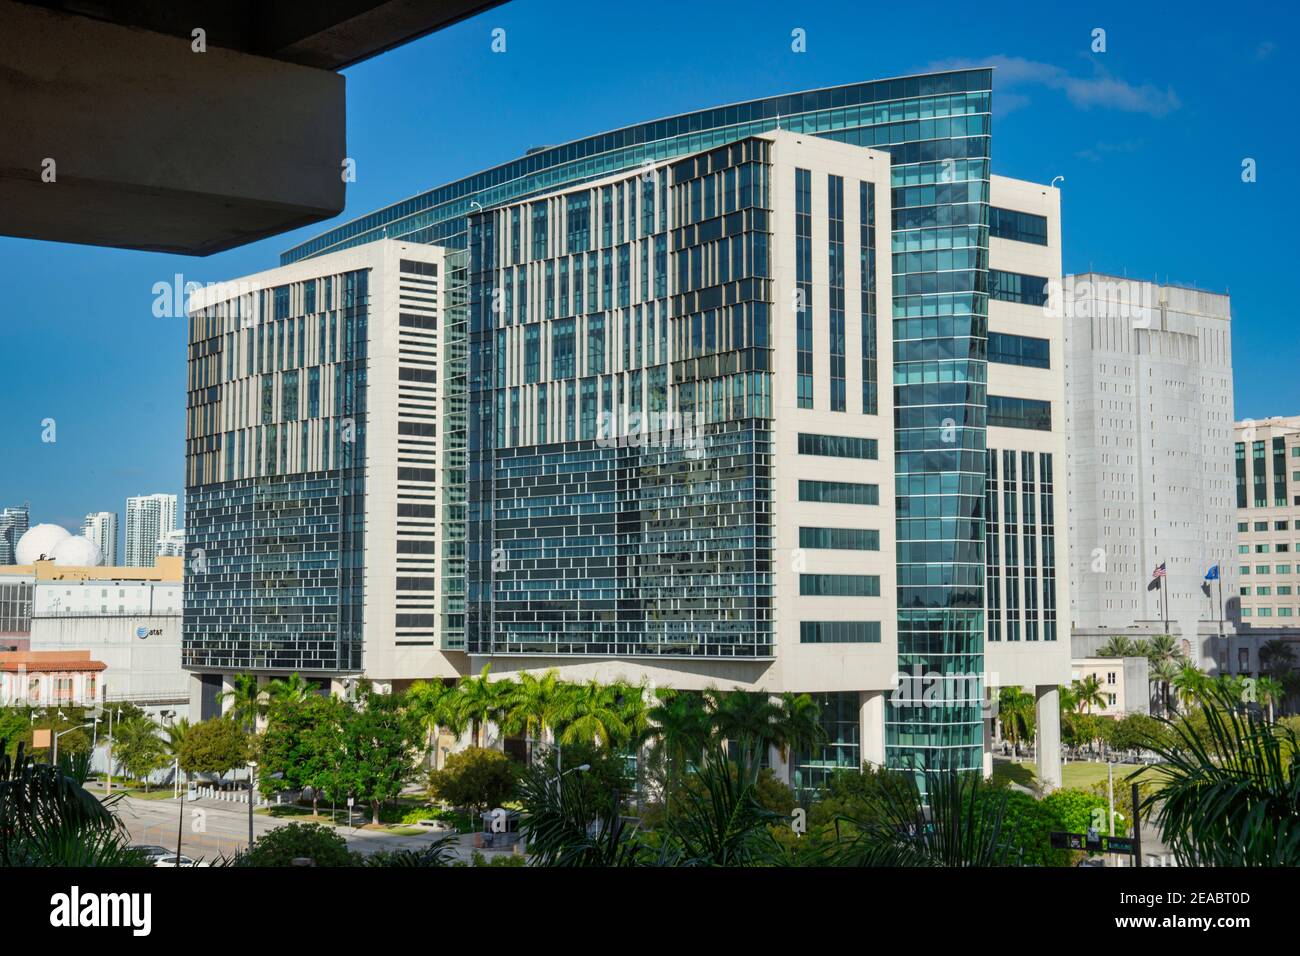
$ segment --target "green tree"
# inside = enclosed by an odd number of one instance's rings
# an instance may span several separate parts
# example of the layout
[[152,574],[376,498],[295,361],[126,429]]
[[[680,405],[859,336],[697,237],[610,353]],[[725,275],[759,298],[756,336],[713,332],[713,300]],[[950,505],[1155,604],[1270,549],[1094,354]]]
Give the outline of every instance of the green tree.
[[714,690],[706,692],[706,697],[712,709],[716,731],[720,737],[730,742],[746,740],[756,747],[759,754],[765,753],[767,748],[776,744],[779,736],[778,721],[783,712],[768,694],[739,691],[722,692]]
[[264,794],[287,790],[301,791],[311,787],[313,794],[313,813],[318,812],[320,791],[328,788],[340,759],[342,726],[347,712],[346,705],[337,698],[313,695],[299,703],[282,699],[273,701],[268,710],[266,728],[259,741],[259,787]]
[[265,701],[265,692],[260,688],[256,674],[242,673],[234,676],[231,689],[220,694],[220,699],[232,701],[228,716],[250,733],[256,732],[258,720],[263,712]]
[[236,865],[256,867],[292,867],[295,859],[311,859],[315,867],[345,867],[357,865],[359,859],[348,850],[346,841],[331,827],[315,823],[290,823],[269,831],[256,840],[251,849],[236,858]]
[[1180,675],[1181,669],[1173,658],[1159,660],[1150,669],[1150,678],[1160,686],[1161,711],[1166,716],[1172,713],[1171,689]]
[[[36,762],[23,744],[10,756],[6,738],[0,738],[0,867],[97,867],[146,865],[142,855],[129,845],[129,837],[113,810],[114,797],[102,802],[83,787],[85,769],[75,769],[73,758],[61,753],[58,766]],[[84,756],[79,762],[89,764]]]
[[692,763],[698,762],[711,734],[713,720],[700,693],[663,689],[656,691],[657,701],[647,714],[656,732],[654,748],[664,759],[669,779],[675,779],[684,774]]
[[1151,742],[1164,734],[1164,725],[1154,717],[1139,713],[1131,713],[1116,721],[1112,743],[1115,748],[1122,751],[1149,749]]
[[1179,702],[1183,711],[1189,711],[1193,705],[1204,693],[1207,687],[1207,678],[1193,663],[1184,661],[1177,674],[1172,681],[1173,686],[1177,689]]
[[398,696],[367,691],[363,696],[357,709],[349,712],[342,728],[342,759],[334,772],[337,786],[371,807],[373,824],[378,826],[380,809],[384,802],[397,797],[414,770],[414,754],[421,736],[419,724]]
[[571,686],[558,702],[555,717],[555,726],[564,745],[595,742],[608,747],[618,743],[626,743],[630,737],[629,729],[621,713],[622,705],[616,689],[592,680],[583,684]]
[[435,749],[439,733],[444,728],[458,735],[464,728],[457,720],[455,704],[456,690],[441,681],[420,681],[413,682],[405,696],[406,706],[423,731],[425,738],[425,752],[431,767],[436,765]]
[[269,703],[279,702],[290,703],[303,703],[310,697],[316,694],[316,688],[298,673],[294,672],[287,679],[277,678],[269,682],[266,689],[266,698]]
[[1262,644],[1259,649],[1260,668],[1272,676],[1279,679],[1295,666],[1294,649],[1289,642],[1278,639],[1270,639]]
[[1152,742],[1162,761],[1146,771],[1160,789],[1143,799],[1144,812],[1154,810],[1163,840],[1183,866],[1300,866],[1300,781],[1292,757],[1298,746],[1296,731],[1285,725],[1268,723],[1258,707],[1247,706],[1222,687],[1211,687],[1194,715],[1177,722],[1167,721],[1169,740]]
[[1101,689],[1101,685],[1096,675],[1089,674],[1082,680],[1073,681],[1071,687],[1073,697],[1076,703],[1076,707],[1091,715],[1093,705],[1104,709],[1107,702]]
[[511,692],[510,681],[492,681],[490,677],[490,665],[485,665],[478,677],[463,678],[457,686],[454,710],[459,720],[471,727],[475,746],[482,746],[485,727],[489,722],[499,722],[507,705],[507,695]]
[[998,719],[1002,729],[1002,734],[1018,753],[1021,742],[1033,738],[1036,706],[1034,695],[1019,687],[1003,687],[999,690],[998,703]]
[[235,768],[245,766],[251,757],[249,733],[232,718],[218,717],[192,725],[180,743],[178,756],[181,770],[187,774],[194,773],[224,774]]
[[810,694],[786,692],[780,695],[776,720],[778,746],[782,760],[789,763],[791,752],[811,752],[826,740],[826,731],[821,719],[821,707]]
[[1122,658],[1137,655],[1139,651],[1137,646],[1130,638],[1120,635],[1112,635],[1096,653],[1098,657]]
[[504,753],[491,748],[470,747],[448,756],[444,768],[429,773],[429,790],[432,797],[454,807],[465,807],[480,813],[502,805],[513,796],[518,776],[517,768]]
[[525,736],[529,762],[533,758],[535,742],[541,740],[547,730],[552,726],[559,702],[564,689],[556,670],[551,669],[538,676],[524,671],[510,688],[505,700],[505,711],[503,717],[503,728],[507,733]]
[[113,756],[121,771],[133,779],[144,779],[146,793],[149,788],[151,774],[167,764],[167,750],[165,741],[160,737],[158,724],[150,718],[141,714],[115,724]]

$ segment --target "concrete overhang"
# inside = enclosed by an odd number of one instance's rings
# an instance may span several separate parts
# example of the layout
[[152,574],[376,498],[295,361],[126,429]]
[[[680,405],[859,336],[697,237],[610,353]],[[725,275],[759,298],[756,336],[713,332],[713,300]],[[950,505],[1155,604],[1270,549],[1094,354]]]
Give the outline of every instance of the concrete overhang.
[[168,0],[28,2],[0,1],[0,233],[12,236],[205,256],[336,216],[345,207],[345,79],[335,71],[499,4],[503,0],[451,0],[447,2],[323,0],[313,3],[268,3],[261,0]]

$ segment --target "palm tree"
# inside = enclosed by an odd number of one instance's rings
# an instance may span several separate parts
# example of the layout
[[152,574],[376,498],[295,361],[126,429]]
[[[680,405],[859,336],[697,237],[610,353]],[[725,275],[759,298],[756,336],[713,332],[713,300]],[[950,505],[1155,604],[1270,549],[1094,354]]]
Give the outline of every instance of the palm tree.
[[1291,643],[1278,639],[1270,639],[1262,644],[1259,649],[1260,668],[1275,677],[1279,677],[1292,669],[1294,665],[1294,651]]
[[0,740],[0,866],[144,866],[143,856],[131,847],[129,836],[111,807],[118,797],[102,801],[83,787],[82,773],[88,771],[88,761],[82,758],[84,766],[79,770],[70,756],[62,755],[57,766],[36,762],[19,742],[13,757],[8,754],[7,741]]
[[[163,743],[165,752],[173,761],[179,771],[179,758],[184,739],[190,730],[192,725],[188,718],[181,718],[172,721],[163,728]],[[182,783],[187,789],[188,779],[188,774],[184,774]]]
[[445,719],[456,691],[440,681],[420,681],[413,682],[407,692],[406,699],[407,706],[426,733],[426,753],[436,765],[436,756],[434,749],[440,727],[446,726]]
[[1258,708],[1245,707],[1225,686],[1207,687],[1201,706],[1203,720],[1162,720],[1169,732],[1147,743],[1163,760],[1149,770],[1159,784],[1143,802],[1144,809],[1158,808],[1157,820],[1163,840],[1183,866],[1300,866],[1300,773],[1291,758],[1300,746],[1295,730],[1281,724],[1269,724]]
[[1180,674],[1181,669],[1174,659],[1163,659],[1153,666],[1150,672],[1151,678],[1160,684],[1160,689],[1163,714],[1168,715],[1171,711],[1171,687]]
[[776,727],[776,740],[781,757],[787,768],[787,782],[788,784],[791,751],[801,753],[811,752],[826,739],[827,733],[822,723],[820,706],[810,694],[786,692],[780,696],[777,706]]
[[502,722],[507,733],[522,735],[526,741],[528,762],[533,761],[534,741],[541,741],[547,729],[552,726],[557,704],[564,689],[557,670],[551,669],[538,676],[524,671],[509,690]]
[[234,675],[231,690],[220,693],[220,699],[231,701],[230,716],[250,732],[255,732],[258,720],[262,714],[264,697],[256,676],[248,673]]
[[657,703],[647,711],[649,719],[657,731],[656,747],[664,754],[670,777],[680,777],[692,763],[698,762],[711,735],[712,717],[706,707],[704,699],[699,693],[676,691],[666,688],[656,691]]
[[483,735],[487,723],[499,721],[506,704],[506,695],[510,693],[510,682],[499,681],[494,682],[489,678],[490,665],[485,665],[478,677],[463,678],[457,686],[455,707],[458,717],[471,727],[475,746],[482,746]]
[[647,700],[648,692],[645,682],[635,685],[622,681],[617,681],[612,686],[615,693],[615,703],[619,710],[619,716],[627,730],[627,745],[637,749],[650,737],[651,729]]
[[557,702],[554,723],[563,744],[592,743],[610,747],[616,743],[625,743],[630,739],[629,729],[621,713],[621,706],[616,689],[593,680],[583,684],[570,686]]
[[1157,665],[1163,661],[1172,660],[1179,656],[1177,643],[1172,635],[1163,634],[1151,637],[1143,642],[1148,661],[1153,665]]
[[1268,719],[1271,724],[1275,719],[1275,708],[1283,699],[1285,692],[1281,682],[1271,677],[1260,677],[1255,684],[1255,691],[1260,702],[1266,704],[1268,708]]
[[724,692],[712,690],[705,693],[711,706],[716,730],[721,739],[734,743],[744,740],[758,749],[759,754],[765,754],[767,747],[778,744],[779,733],[777,723],[782,711],[767,694],[738,691]]
[[1207,684],[1205,675],[1192,663],[1184,660],[1172,682],[1179,693],[1179,700],[1184,710],[1190,710],[1191,706],[1204,693]]
[[978,774],[954,771],[932,772],[921,774],[894,774],[883,782],[876,816],[861,820],[844,818],[856,834],[839,849],[837,862],[842,865],[916,867],[954,866],[981,867],[1009,865],[1011,849],[1004,843],[1002,827],[1009,791],[987,785]]
[[1074,680],[1071,685],[1072,695],[1078,709],[1091,715],[1091,708],[1095,705],[1104,710],[1107,701],[1101,689],[1101,684],[1096,675],[1089,674],[1082,680]]
[[999,690],[998,707],[998,715],[1003,735],[1012,746],[1016,754],[1022,740],[1032,737],[1034,730],[1036,703],[1034,695],[1019,687],[1004,687]]
[[315,687],[298,673],[294,671],[288,679],[275,678],[267,685],[266,694],[270,701],[292,704],[302,703],[315,691]]
[[1135,656],[1137,652],[1136,644],[1127,637],[1119,635],[1113,635],[1107,641],[1096,653],[1098,657],[1111,657],[1118,658]]

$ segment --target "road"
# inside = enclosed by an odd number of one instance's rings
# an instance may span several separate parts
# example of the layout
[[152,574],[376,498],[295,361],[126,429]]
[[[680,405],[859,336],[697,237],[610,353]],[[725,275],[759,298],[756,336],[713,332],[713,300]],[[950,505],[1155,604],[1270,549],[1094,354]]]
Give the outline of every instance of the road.
[[[177,799],[144,799],[127,796],[116,802],[115,809],[135,844],[159,845],[175,848],[180,830],[181,854],[211,860],[220,856],[231,857],[246,846],[248,833],[248,805],[208,799],[185,801],[181,819],[182,807]],[[419,849],[429,845],[439,834],[433,831],[426,834],[404,835],[360,829],[361,817],[356,817],[357,827],[339,826],[338,831],[352,850],[367,854],[380,850]],[[255,838],[294,821],[255,813],[253,820]],[[461,859],[469,861],[473,852],[473,835],[465,834],[460,836],[456,852]],[[479,851],[488,857],[503,851]]]

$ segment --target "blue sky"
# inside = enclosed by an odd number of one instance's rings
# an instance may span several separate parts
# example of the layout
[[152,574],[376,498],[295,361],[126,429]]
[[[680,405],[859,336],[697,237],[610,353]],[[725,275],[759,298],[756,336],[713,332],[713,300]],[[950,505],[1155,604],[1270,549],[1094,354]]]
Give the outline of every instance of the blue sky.
[[[754,97],[970,63],[995,63],[993,166],[996,173],[1046,182],[1063,174],[1064,267],[1178,282],[1233,295],[1236,418],[1300,413],[1297,347],[1282,282],[1295,271],[1294,225],[1300,218],[1293,168],[1298,150],[1293,91],[1297,14],[1255,3],[1235,17],[1210,4],[907,4],[731,2],[640,4],[519,0],[348,70],[348,150],[358,167],[340,222],[524,152],[629,123]],[[274,266],[282,250],[326,228],[320,226],[201,259],[0,238],[0,400],[0,506],[30,501],[34,519],[76,527],[88,510],[123,511],[127,495],[183,491],[185,332],[182,320],[153,316],[153,285],[181,273],[186,281],[216,282]],[[1248,157],[1257,161],[1257,183],[1242,183],[1241,164]],[[506,53],[491,52],[491,30],[506,30]],[[56,421],[57,442],[41,442],[43,419]],[[791,52],[791,31],[806,31],[807,51]],[[1106,52],[1090,52],[1095,28],[1105,29]]]

